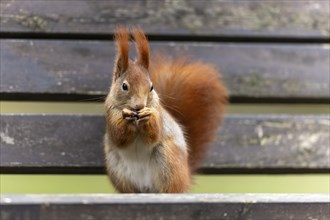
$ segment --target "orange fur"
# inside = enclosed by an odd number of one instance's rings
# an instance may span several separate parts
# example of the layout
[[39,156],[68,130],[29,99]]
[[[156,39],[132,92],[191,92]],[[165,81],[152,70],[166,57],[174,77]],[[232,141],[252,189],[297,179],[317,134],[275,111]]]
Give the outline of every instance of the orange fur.
[[155,112],[151,115],[150,115],[148,120],[144,120],[139,123],[138,126],[140,130],[140,134],[147,144],[151,144],[159,142],[160,138],[161,138],[162,128],[161,120],[158,113],[156,112]]
[[187,155],[182,152],[175,144],[173,144],[175,140],[172,137],[167,139],[163,141],[162,147],[159,148],[157,158],[162,158],[167,162],[164,165],[164,169],[161,176],[157,177],[157,184],[160,193],[182,193],[189,192],[191,183],[191,173],[189,168]]
[[122,148],[129,144],[133,142],[136,137],[136,134],[137,128],[125,120],[122,119],[122,114],[119,112],[113,113],[113,112],[107,114],[107,129],[110,136],[113,141],[117,146]]
[[117,46],[117,54],[114,73],[114,79],[116,79],[127,69],[129,61],[129,34],[127,28],[119,26],[116,30],[115,39]]
[[211,142],[215,136],[217,129],[220,124],[224,111],[224,107],[227,102],[227,91],[222,83],[218,72],[213,66],[200,62],[191,62],[186,58],[181,58],[171,59],[158,54],[152,61],[150,69],[152,81],[164,107],[176,118],[178,122],[184,126],[190,152],[189,155],[189,162],[191,170],[195,171],[199,163],[203,158]]
[[141,65],[147,69],[149,68],[150,56],[150,51],[147,37],[145,35],[142,29],[138,28],[134,28],[133,30],[133,34],[137,51],[138,56],[137,61],[137,63]]
[[[167,193],[182,193],[187,192],[190,190],[191,180],[191,173],[190,173],[188,161],[182,153],[177,147],[178,146],[173,146],[166,149],[167,152],[165,154],[169,162],[170,172],[169,177],[170,175],[170,179],[168,187],[165,191]],[[173,145],[173,143],[169,143],[169,145]]]

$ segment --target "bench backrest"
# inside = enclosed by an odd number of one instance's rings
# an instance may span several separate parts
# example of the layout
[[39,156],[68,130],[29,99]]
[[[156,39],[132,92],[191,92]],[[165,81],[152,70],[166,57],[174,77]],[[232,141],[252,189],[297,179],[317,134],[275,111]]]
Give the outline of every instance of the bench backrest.
[[[232,103],[329,103],[329,45],[325,44],[329,36],[328,20],[329,8],[325,1],[312,1],[308,3],[296,1],[276,1],[214,2],[189,1],[179,7],[174,5],[176,1],[164,3],[153,1],[79,1],[66,2],[58,1],[6,1],[2,2],[1,23],[1,76],[0,88],[1,100],[76,101],[103,100],[109,88],[115,49],[111,41],[114,27],[119,23],[131,25],[140,24],[150,36],[152,52],[159,50],[172,54],[188,54],[192,57],[214,64],[223,71],[223,78],[231,93],[230,99]],[[201,167],[201,172],[222,173],[316,173],[329,171],[329,116],[236,115],[238,116],[227,116],[222,130],[210,153]],[[102,137],[104,126],[103,116],[69,115],[11,115],[1,115],[1,173],[103,173]],[[298,19],[305,17],[304,22]]]
[[[122,0],[96,1],[2,0],[0,4],[0,47],[0,101],[43,101],[102,102],[109,88],[115,49],[112,40],[113,30],[117,24],[139,25],[146,31],[151,42],[152,53],[158,50],[174,55],[184,54],[213,64],[222,71],[224,80],[230,91],[230,102],[235,104],[246,103],[300,103],[323,104],[330,102],[329,64],[330,56],[329,2],[322,0],[298,1],[202,1],[198,0],[186,1]],[[6,195],[1,197],[1,219],[110,219],[114,218],[129,219],[183,218],[204,219],[268,219],[329,219],[329,201],[327,195],[213,195],[149,195],[74,195]],[[205,161],[201,164],[199,172],[216,174],[259,173],[330,173],[329,155],[330,123],[329,115],[226,115],[223,127]],[[103,160],[102,139],[104,132],[104,115],[0,114],[0,173],[5,174],[17,173],[68,174],[96,174],[105,173]]]

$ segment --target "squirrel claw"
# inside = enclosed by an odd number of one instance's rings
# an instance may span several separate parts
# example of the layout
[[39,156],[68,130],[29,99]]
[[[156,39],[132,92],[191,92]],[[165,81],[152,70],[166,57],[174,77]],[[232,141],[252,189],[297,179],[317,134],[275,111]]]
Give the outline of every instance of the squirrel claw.
[[137,113],[126,108],[125,107],[122,111],[123,118],[129,117],[133,117],[137,116]]
[[139,119],[138,115],[137,113],[126,108],[125,107],[122,111],[122,113],[123,119],[124,119],[130,122],[133,122]]
[[141,122],[148,121],[150,117],[149,116],[145,116],[145,117],[137,119],[137,122]]
[[137,115],[139,120],[145,119],[145,120],[149,118],[149,117],[152,113],[152,110],[151,109],[146,107],[146,108],[143,109],[139,111]]
[[137,119],[137,117],[125,117],[124,119],[130,122],[136,121]]

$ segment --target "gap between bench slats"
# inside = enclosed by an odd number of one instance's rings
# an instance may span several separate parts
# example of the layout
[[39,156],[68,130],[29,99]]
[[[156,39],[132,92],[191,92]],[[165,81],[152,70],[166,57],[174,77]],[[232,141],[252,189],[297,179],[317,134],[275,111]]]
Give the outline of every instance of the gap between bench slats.
[[[163,43],[151,42],[153,56],[155,51],[162,51],[167,54],[187,55],[212,64],[222,70],[224,80],[231,93],[231,102],[253,102],[266,103],[272,102],[301,103],[311,102],[316,103],[330,103],[329,92],[330,87],[329,78],[329,46],[313,45],[240,44],[202,43],[193,43],[173,42]],[[82,41],[75,41],[9,40],[1,40],[1,69],[0,94],[2,100],[47,100],[82,101],[97,100],[102,101],[108,90],[111,81],[115,49],[112,42]]]
[[177,220],[186,219],[228,219],[232,220],[249,219],[265,219],[269,220],[288,219],[295,220],[310,219],[327,220],[330,214],[329,207],[330,203],[328,194],[182,194],[178,195],[162,194],[130,194],[122,195],[116,194],[108,195],[102,194],[58,195],[28,195],[1,195],[1,219],[11,220],[16,219],[41,219],[53,220],[61,219],[65,220],[78,219],[82,220],[93,219],[142,219],[140,220],[167,219]]
[[[206,159],[201,165],[200,172],[209,173],[326,173],[330,171],[329,158],[330,120],[328,116],[294,116],[266,115],[264,116],[226,116],[222,130],[218,134],[215,142]],[[78,115],[1,115],[0,135],[1,139],[1,173],[104,173],[104,161],[102,145],[105,125],[104,116]]]

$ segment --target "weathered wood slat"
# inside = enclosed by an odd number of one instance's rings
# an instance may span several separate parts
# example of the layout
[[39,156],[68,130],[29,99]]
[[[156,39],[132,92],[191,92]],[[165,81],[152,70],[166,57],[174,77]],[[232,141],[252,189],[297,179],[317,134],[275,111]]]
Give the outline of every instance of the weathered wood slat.
[[[216,173],[278,173],[321,172],[326,173],[330,171],[329,155],[330,123],[329,116],[227,116],[223,128],[207,158],[201,166],[201,172]],[[1,173],[104,173],[104,164],[102,142],[105,124],[103,116],[73,115],[1,115],[0,135],[1,169]]]
[[1,31],[9,33],[94,33],[107,34],[112,33],[114,28],[117,24],[134,25],[140,25],[149,33],[155,35],[197,35],[220,36],[278,36],[303,38],[318,37],[326,37],[330,36],[329,21],[329,2],[322,0],[290,0],[280,1],[276,0],[260,1],[249,0],[245,1],[211,1],[187,0],[179,1],[175,0],[167,1],[142,0],[134,1],[130,0],[120,1],[115,0],[103,1],[96,1],[84,0],[63,2],[65,1],[33,0],[2,0],[1,5]]
[[[200,59],[213,64],[222,70],[225,82],[231,92],[232,102],[293,102],[329,102],[330,78],[329,80],[330,64],[329,45],[324,46],[300,44],[296,45],[256,44],[189,43],[177,42],[161,43],[151,42],[152,52],[161,51],[167,54],[178,54],[189,55],[193,58]],[[111,79],[115,49],[112,42],[78,41],[6,40],[1,40],[0,60],[1,64],[0,74],[1,78],[0,85],[0,91],[1,99],[12,100],[18,99],[33,100],[74,100],[83,101],[105,96],[108,90]]]
[[286,219],[297,220],[306,220],[310,219],[327,220],[330,215],[329,204],[330,206],[330,199],[328,194],[183,194],[179,195],[151,194],[131,194],[121,195],[117,194],[107,195],[103,194],[79,195],[33,195],[1,195],[1,219],[11,220],[18,219],[26,220],[30,219],[47,220],[68,220],[75,219],[79,220],[96,219],[108,220],[113,219],[129,220],[133,219],[142,220],[167,219],[175,220],[190,219],[210,219],[239,220],[243,219],[270,220]]

